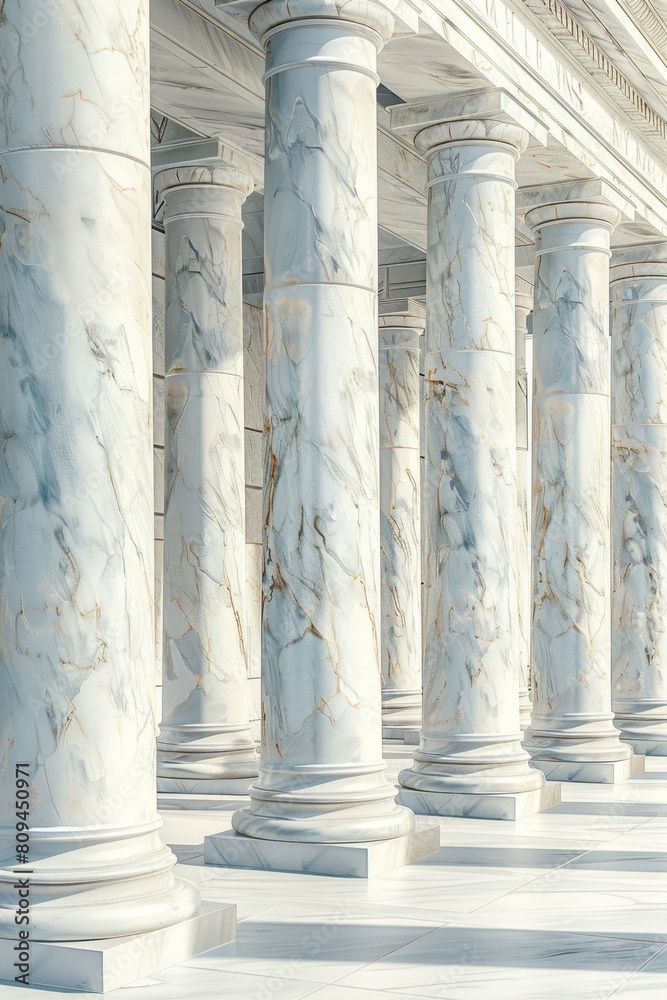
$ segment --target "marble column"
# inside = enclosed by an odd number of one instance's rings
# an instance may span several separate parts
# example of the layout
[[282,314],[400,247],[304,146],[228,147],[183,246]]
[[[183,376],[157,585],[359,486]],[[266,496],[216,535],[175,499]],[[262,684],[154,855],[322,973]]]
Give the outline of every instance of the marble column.
[[426,466],[423,504],[425,568],[424,700],[422,737],[412,767],[400,773],[401,800],[419,812],[513,819],[557,802],[559,786],[548,787],[521,744],[519,705],[515,363],[515,166],[529,134],[515,123],[495,117],[463,118],[428,125],[416,134],[415,144],[428,160],[428,208],[425,439]]
[[419,301],[405,300],[381,300],[379,323],[380,421],[381,602],[382,717],[384,738],[402,739],[418,732],[421,727],[422,653],[421,643],[420,404],[420,341],[424,331],[425,308]]
[[165,434],[163,716],[158,743],[158,791],[220,794],[244,792],[258,772],[255,742],[250,733],[246,641],[246,613],[244,414],[241,219],[242,204],[252,187],[251,176],[228,165],[167,167],[154,181],[163,198],[166,241],[165,388],[166,421]]
[[[415,831],[415,815],[395,802],[396,788],[386,779],[381,738],[379,445],[377,275],[376,55],[392,32],[393,17],[374,0],[317,0],[304,9],[272,0],[254,10],[249,25],[266,50],[265,265],[266,378],[262,654],[262,755],[259,779],[249,788],[250,806],[235,813],[231,823],[240,836],[232,846],[234,863],[270,866],[277,855],[270,842],[280,842],[280,865],[301,870],[327,870],[322,843],[357,844],[403,838]],[[229,863],[225,837],[207,838],[206,859]],[[284,842],[298,845],[291,855]]]
[[[3,638],[0,654],[0,937],[16,940],[17,868],[30,873],[30,937],[42,941],[89,940],[154,931],[199,913],[197,888],[174,877],[175,855],[161,842],[156,807],[154,734],[153,513],[151,374],[148,8],[141,0],[122,0],[101,4],[86,0],[58,4],[31,38],[23,38],[26,12],[21,0],[7,0],[2,9],[4,92],[0,131],[0,623]],[[17,810],[28,792],[29,865],[22,866],[17,840]],[[0,942],[0,978],[11,968],[11,942]],[[56,972],[80,986],[78,959],[63,973],[61,951]],[[39,982],[48,984],[50,954],[47,948],[40,961]],[[142,969],[151,970],[159,947],[156,941]]]
[[612,516],[613,579],[612,642],[612,704],[622,736],[639,753],[667,755],[667,544],[667,261],[612,265],[611,276],[612,385],[612,447],[613,469]]
[[528,333],[528,318],[533,308],[533,286],[526,280],[517,276],[516,283],[515,327],[516,414],[517,439],[516,448],[518,516],[517,543],[518,646],[520,727],[523,732],[529,727],[532,704],[530,694],[530,611],[532,606],[531,595],[531,567],[528,514],[531,473],[529,462],[529,378],[527,369],[526,340]]
[[533,560],[534,602],[532,632],[533,714],[525,743],[535,762],[549,777],[573,781],[610,782],[629,775],[642,761],[632,761],[632,748],[620,741],[611,710],[610,588],[610,446],[609,281],[610,234],[621,218],[619,209],[601,200],[568,200],[538,205],[526,213],[526,223],[535,231],[537,260],[533,322],[534,345],[533,504]]

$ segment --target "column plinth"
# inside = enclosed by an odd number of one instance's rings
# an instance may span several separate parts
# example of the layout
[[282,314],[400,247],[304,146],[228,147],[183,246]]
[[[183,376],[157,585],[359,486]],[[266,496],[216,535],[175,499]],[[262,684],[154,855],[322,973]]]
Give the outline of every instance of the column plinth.
[[532,639],[533,714],[525,742],[535,762],[546,774],[563,780],[609,782],[627,776],[642,763],[632,761],[632,749],[620,740],[611,709],[610,644],[610,526],[609,277],[610,233],[620,220],[620,211],[602,202],[569,201],[537,207],[527,213],[526,222],[537,233],[537,261],[533,320],[535,392],[533,454],[534,467],[533,512],[534,601]]
[[380,304],[379,336],[380,406],[380,467],[382,651],[382,720],[384,737],[403,739],[408,734],[417,734],[421,726],[421,625],[420,434],[420,340],[424,330],[425,310],[420,302],[383,300]]
[[225,165],[165,168],[154,180],[165,204],[166,262],[165,370],[166,431],[165,435],[163,716],[158,743],[158,787],[159,791],[221,794],[244,792],[257,773],[258,757],[250,731],[246,644],[245,502],[241,207],[253,184],[247,174]]
[[663,580],[667,563],[667,305],[667,263],[649,262],[611,266],[612,398],[612,449],[613,471],[612,511],[613,581],[612,632],[612,705],[622,737],[639,753],[667,756],[667,589]]
[[514,227],[516,162],[527,141],[527,132],[509,120],[482,118],[440,122],[417,133],[414,143],[428,158],[429,198],[428,213],[425,436],[424,531],[424,680],[423,729],[412,767],[400,773],[401,800],[419,812],[512,819],[558,801],[558,788],[546,790],[543,773],[533,767],[521,743],[519,711],[515,369],[515,310]]
[[56,942],[128,937],[130,979],[160,969],[160,948],[148,947],[144,934],[177,932],[174,925],[191,918],[182,958],[195,954],[201,922],[199,890],[174,875],[175,856],[160,840],[155,788],[153,582],[153,509],[150,299],[149,29],[147,7],[136,0],[100,6],[89,2],[57,4],[28,44],[21,45],[26,9],[16,0],[3,6],[4,109],[0,126],[0,504],[0,597],[2,641],[0,669],[0,977],[15,979],[19,878],[29,882],[30,939],[39,945],[40,960],[29,982],[79,985],[85,960],[74,951],[64,969]]
[[[351,4],[316,3],[303,10],[280,0],[271,0],[255,10],[249,24],[266,49],[265,263],[266,377],[266,433],[264,484],[264,580],[262,626],[262,751],[259,777],[249,788],[250,805],[233,815],[232,825],[240,836],[207,838],[207,856],[231,864],[274,864],[274,850],[262,842],[350,845],[409,838],[416,829],[414,814],[395,802],[396,791],[385,776],[381,737],[378,345],[377,322],[377,199],[376,120],[377,54],[392,31],[392,16],[379,4],[355,0]],[[308,852],[296,849],[298,870],[319,870]],[[294,852],[280,852],[287,868]]]

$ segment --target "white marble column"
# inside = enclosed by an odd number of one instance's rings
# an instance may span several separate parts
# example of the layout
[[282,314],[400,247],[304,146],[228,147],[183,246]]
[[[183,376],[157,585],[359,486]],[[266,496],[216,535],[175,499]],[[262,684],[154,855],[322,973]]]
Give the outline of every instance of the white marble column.
[[[422,736],[412,767],[398,776],[402,787],[400,800],[420,812],[512,819],[554,803],[559,795],[558,786],[548,788],[521,744],[519,705],[515,363],[515,166],[529,135],[514,122],[492,117],[443,120],[419,130],[414,142],[428,160],[428,210],[425,439],[426,470],[424,490],[425,570],[424,700]],[[434,107],[414,114],[435,117]]]
[[228,165],[195,165],[163,169],[154,181],[163,198],[166,247],[165,388],[166,393],[163,618],[164,625],[163,716],[158,743],[158,791],[220,794],[244,792],[257,771],[257,754],[249,726],[245,596],[246,581],[241,207],[253,184],[249,175]]
[[533,308],[533,286],[526,280],[517,276],[516,282],[515,327],[516,417],[517,439],[516,448],[518,513],[517,546],[518,645],[520,726],[522,731],[528,728],[532,706],[530,694],[530,613],[532,605],[531,594],[531,568],[528,514],[531,473],[529,462],[529,378],[526,361],[526,338],[528,334],[528,318]]
[[612,518],[613,574],[612,644],[612,704],[622,736],[639,753],[667,755],[667,503],[667,262],[649,262],[611,266],[612,391],[612,446],[613,470]]
[[[29,789],[31,938],[42,941],[103,938],[164,928],[198,912],[198,890],[173,876],[174,854],[161,843],[155,792],[153,582],[153,496],[151,406],[150,219],[148,8],[141,0],[62,1],[30,39],[22,36],[27,11],[20,0],[7,0],[2,9],[3,111],[0,120],[0,560],[0,819],[0,937],[16,939],[16,766],[21,764]],[[40,983],[48,983],[49,961],[45,952],[39,969]],[[72,986],[80,984],[78,963],[69,957]],[[9,945],[0,949],[0,976],[5,977]],[[150,971],[159,948],[156,941],[143,969]]]
[[573,781],[610,782],[629,775],[639,762],[631,761],[632,749],[620,741],[611,710],[610,594],[611,586],[610,536],[609,263],[610,234],[621,218],[617,208],[600,200],[577,200],[543,204],[526,213],[526,222],[537,235],[537,259],[534,308],[533,543],[534,606],[532,632],[532,673],[533,715],[525,740],[535,762],[550,777]]
[[382,611],[381,640],[383,737],[402,739],[421,729],[422,676],[421,609],[420,367],[420,341],[424,331],[425,308],[419,301],[405,300],[381,300],[379,323],[380,423],[381,596]]
[[[241,835],[232,846],[232,863],[272,866],[277,848],[281,866],[301,870],[328,870],[323,843],[357,844],[403,838],[415,830],[415,815],[395,802],[396,791],[385,775],[381,738],[379,454],[377,272],[376,64],[378,51],[392,32],[393,17],[379,4],[368,0],[318,0],[306,9],[272,0],[255,9],[249,25],[266,49],[265,264],[265,309],[267,354],[264,507],[264,582],[262,628],[262,756],[259,779],[250,787],[250,806],[233,814],[232,825]],[[207,839],[206,859],[230,863],[223,837]],[[293,841],[299,849],[291,854],[284,842]]]

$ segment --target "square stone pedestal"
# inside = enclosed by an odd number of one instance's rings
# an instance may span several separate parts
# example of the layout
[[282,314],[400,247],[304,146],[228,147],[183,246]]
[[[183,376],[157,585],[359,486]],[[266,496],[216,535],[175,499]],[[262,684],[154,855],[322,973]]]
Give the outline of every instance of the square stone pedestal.
[[440,851],[440,827],[419,822],[417,830],[412,834],[386,841],[347,844],[315,844],[264,840],[246,837],[230,830],[205,838],[204,858],[207,864],[230,867],[362,878],[369,878],[422,859]]
[[412,728],[407,728],[396,726],[383,726],[382,731],[382,740],[400,741],[408,745],[419,745],[420,730]]
[[[103,993],[107,993],[235,940],[236,936],[236,906],[203,902],[200,915],[163,929],[140,935],[93,941],[43,942],[29,941],[29,985]],[[0,939],[0,979],[14,985],[15,976],[20,974],[13,966],[17,960],[15,939]]]
[[253,777],[230,779],[208,780],[167,778],[157,778],[157,793],[193,795],[226,795],[233,796],[246,795],[251,784],[257,779]]
[[532,791],[513,794],[475,794],[420,791],[401,787],[397,798],[398,802],[420,815],[429,815],[515,821],[560,804],[561,799],[561,789],[558,783],[547,782],[543,788]]
[[643,756],[636,755],[623,761],[609,762],[568,762],[541,760],[532,759],[531,765],[541,770],[550,781],[563,782],[578,782],[610,784],[625,780],[645,771],[645,760]]

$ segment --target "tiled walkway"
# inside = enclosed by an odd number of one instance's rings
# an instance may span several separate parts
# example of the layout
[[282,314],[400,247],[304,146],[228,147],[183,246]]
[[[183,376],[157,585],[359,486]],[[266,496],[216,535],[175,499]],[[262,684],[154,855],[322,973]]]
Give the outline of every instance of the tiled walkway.
[[[442,847],[438,856],[368,881],[216,869],[203,865],[203,836],[228,827],[230,812],[240,804],[199,797],[197,809],[185,812],[166,804],[164,835],[179,856],[182,874],[199,882],[204,898],[238,904],[238,941],[110,995],[123,1000],[375,1000],[388,997],[433,997],[461,1000],[667,1000],[667,760],[653,758],[645,774],[616,786],[564,785],[561,806],[516,824],[477,820],[440,820]],[[72,996],[59,991],[0,986],[0,1000]],[[387,746],[390,771],[394,775],[403,762],[396,750]]]

